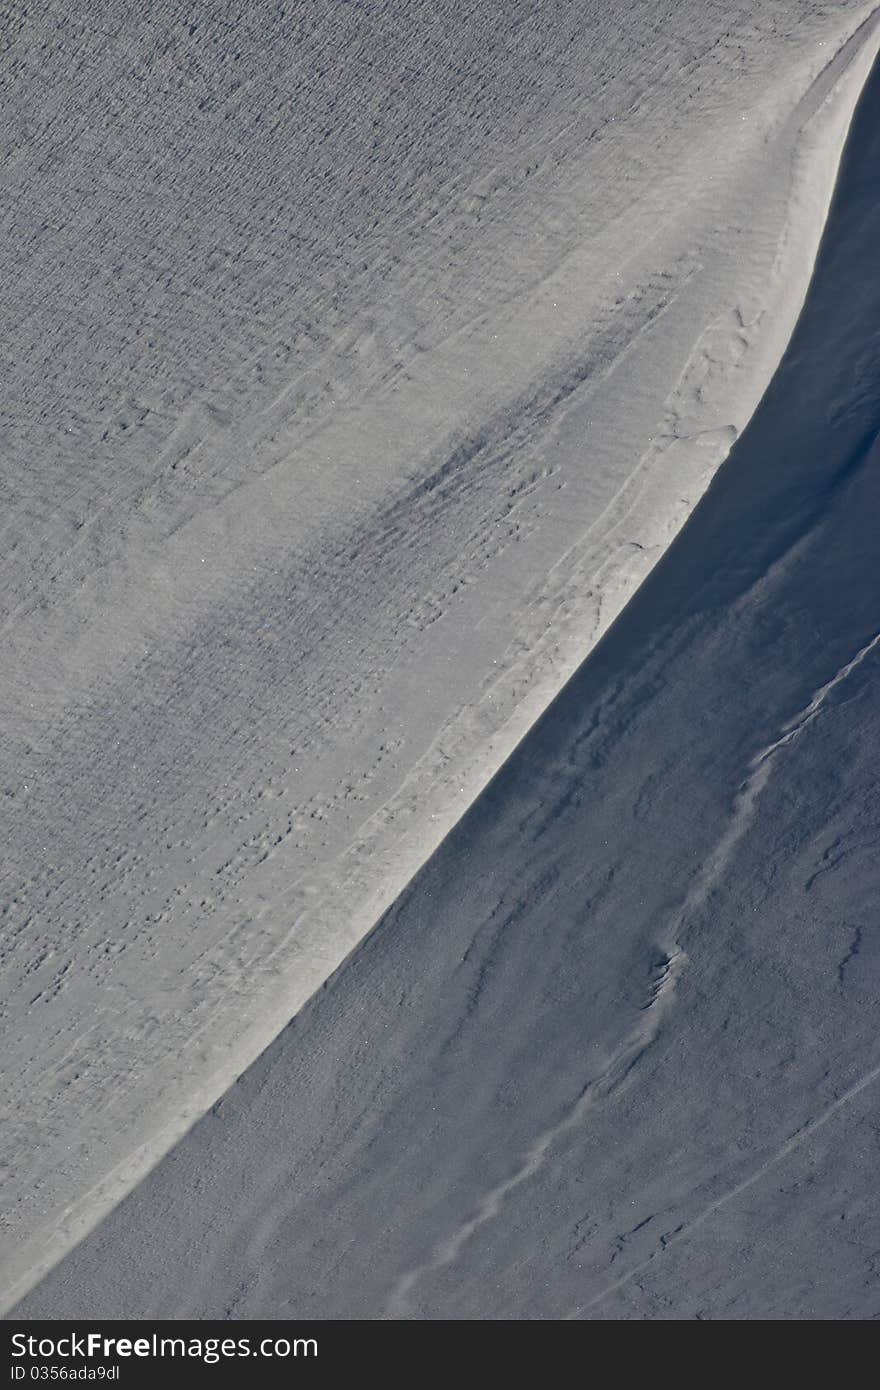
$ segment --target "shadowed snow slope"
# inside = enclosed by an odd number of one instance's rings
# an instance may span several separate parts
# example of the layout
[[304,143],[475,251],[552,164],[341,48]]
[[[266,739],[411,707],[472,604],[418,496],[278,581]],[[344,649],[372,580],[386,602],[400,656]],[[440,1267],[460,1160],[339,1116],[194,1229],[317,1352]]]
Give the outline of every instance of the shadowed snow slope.
[[871,1317],[880,1309],[880,1209],[876,1200],[880,1106],[879,754],[880,748],[880,276],[880,72],[870,81],[857,113],[808,300],[787,353],[757,412],[683,531],[601,643],[373,932],[212,1111],[18,1309],[22,1315],[565,1317]]
[[75,1242],[243,1071],[379,919],[599,639],[686,520],[767,386],[803,302],[849,119],[878,43],[873,4],[852,0],[642,0],[638,3],[396,0],[205,6],[203,16],[154,3],[103,3],[31,7],[5,22],[0,63],[3,371],[0,375],[0,617],[1,1051],[5,1077],[0,1132],[4,1227],[0,1287],[21,1289]]

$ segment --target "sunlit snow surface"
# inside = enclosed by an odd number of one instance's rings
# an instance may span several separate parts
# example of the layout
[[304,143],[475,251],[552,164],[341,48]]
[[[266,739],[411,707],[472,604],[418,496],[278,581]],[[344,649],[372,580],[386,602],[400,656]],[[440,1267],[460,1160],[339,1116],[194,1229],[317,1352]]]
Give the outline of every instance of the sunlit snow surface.
[[[6,182],[4,434],[3,888],[5,1283],[21,1288],[78,1238],[242,1069],[371,927],[661,557],[751,413],[788,338],[809,278],[846,125],[877,43],[869,5],[660,6],[593,21],[582,7],[456,11],[435,29],[435,8],[316,6],[272,30],[258,5],[238,25],[67,21],[46,52],[26,29],[4,53],[3,101],[16,112]],[[871,1294],[870,1112],[876,1055],[871,934],[876,573],[876,213],[868,102],[808,310],[774,385],[692,522],[563,696],[363,946],[211,1115],[23,1305],[34,1312],[499,1316],[865,1315]]]

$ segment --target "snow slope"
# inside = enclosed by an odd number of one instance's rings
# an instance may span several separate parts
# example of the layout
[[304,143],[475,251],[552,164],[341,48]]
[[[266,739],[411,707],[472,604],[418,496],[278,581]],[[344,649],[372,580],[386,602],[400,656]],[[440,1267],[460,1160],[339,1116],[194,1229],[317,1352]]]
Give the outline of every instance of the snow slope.
[[880,286],[873,259],[880,232],[880,68],[860,104],[813,284],[790,347],[758,411],[686,527],[615,625],[390,912],[272,1046],[133,1193],[16,1311],[22,1316],[753,1318],[875,1318],[880,1306],[880,1212],[876,1199],[880,1050],[876,1027],[880,974],[877,752],[880,741],[880,572],[876,561],[880,480]]
[[2,792],[3,1284],[19,1288],[61,1255],[204,1110],[317,988],[405,885],[620,610],[688,516],[763,391],[801,305],[851,109],[877,45],[872,3],[666,4],[652,0],[622,13],[597,5],[264,5],[195,20],[164,7],[13,11],[3,37],[2,321],[4,326],[0,471],[3,507],[0,733]]

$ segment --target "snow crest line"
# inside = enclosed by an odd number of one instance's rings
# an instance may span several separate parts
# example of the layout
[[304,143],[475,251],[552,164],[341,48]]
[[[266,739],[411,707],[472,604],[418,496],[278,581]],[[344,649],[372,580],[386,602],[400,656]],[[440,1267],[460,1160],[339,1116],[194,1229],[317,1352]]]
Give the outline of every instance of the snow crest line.
[[818,715],[827,698],[835,688],[845,681],[849,676],[880,644],[880,631],[867,643],[827,682],[816,692],[807,706],[784,726],[782,737],[762,751],[753,761],[753,766],[763,762],[770,757],[780,748],[793,741]]

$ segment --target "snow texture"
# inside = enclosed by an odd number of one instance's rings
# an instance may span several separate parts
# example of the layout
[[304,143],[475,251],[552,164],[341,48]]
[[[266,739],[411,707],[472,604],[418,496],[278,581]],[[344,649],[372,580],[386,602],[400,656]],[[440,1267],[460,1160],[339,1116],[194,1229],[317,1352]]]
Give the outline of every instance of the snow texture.
[[[870,896],[876,577],[864,551],[872,511],[878,315],[869,247],[841,201],[809,312],[753,424],[804,300],[852,112],[878,46],[874,5],[853,0],[688,0],[688,4],[316,3],[285,7],[259,1],[244,7],[8,6],[0,49],[2,317],[0,779],[4,850],[0,902],[4,1306],[94,1232],[23,1305],[33,1312],[540,1316],[742,1311],[759,1287],[785,1312],[865,1310],[870,1210],[863,1210],[875,1047],[867,1022],[874,997]],[[774,1255],[765,1234],[789,1220],[792,1240]],[[815,1226],[816,1278],[799,1261]]]
[[880,181],[880,71],[875,71],[858,109],[811,287],[790,345],[760,405],[681,533],[576,674],[372,932],[260,1057],[133,1192],[17,1309],[21,1316],[651,1318],[873,1318],[880,1308],[880,1209],[876,1200],[880,1059],[876,1022],[880,990],[880,812],[876,776],[880,715],[880,574],[877,545],[880,498]]

